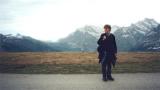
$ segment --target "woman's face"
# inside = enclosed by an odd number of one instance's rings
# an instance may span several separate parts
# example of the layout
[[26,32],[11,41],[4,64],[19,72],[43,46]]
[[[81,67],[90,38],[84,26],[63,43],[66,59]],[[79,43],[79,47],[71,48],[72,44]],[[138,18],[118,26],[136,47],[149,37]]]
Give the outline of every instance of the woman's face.
[[109,33],[110,31],[110,29],[109,28],[105,28],[104,31],[105,33]]

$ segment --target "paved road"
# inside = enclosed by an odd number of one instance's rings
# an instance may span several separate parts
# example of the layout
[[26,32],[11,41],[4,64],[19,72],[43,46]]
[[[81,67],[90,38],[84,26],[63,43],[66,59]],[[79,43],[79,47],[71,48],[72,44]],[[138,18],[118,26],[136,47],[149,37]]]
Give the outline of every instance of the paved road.
[[115,81],[113,81],[103,82],[101,79],[101,75],[99,74],[67,74],[63,75],[59,74],[51,74],[47,75],[43,74],[39,75],[33,74],[32,75],[28,74],[0,74],[0,90],[160,90],[160,73],[139,73],[135,74],[113,74],[113,76],[115,79]]

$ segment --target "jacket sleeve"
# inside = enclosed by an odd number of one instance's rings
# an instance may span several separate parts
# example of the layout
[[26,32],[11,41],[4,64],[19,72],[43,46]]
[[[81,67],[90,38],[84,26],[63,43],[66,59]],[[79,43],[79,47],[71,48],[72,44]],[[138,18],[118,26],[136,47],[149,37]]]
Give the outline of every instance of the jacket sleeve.
[[103,39],[103,35],[102,33],[98,41],[97,42],[98,45],[102,45]]
[[114,53],[117,53],[117,47],[115,37],[113,34],[113,39],[114,49]]

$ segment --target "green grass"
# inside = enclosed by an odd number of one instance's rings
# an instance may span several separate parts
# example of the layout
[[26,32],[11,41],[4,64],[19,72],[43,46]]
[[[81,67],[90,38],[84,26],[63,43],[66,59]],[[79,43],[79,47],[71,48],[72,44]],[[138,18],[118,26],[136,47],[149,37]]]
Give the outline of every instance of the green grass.
[[[100,64],[47,64],[23,65],[12,65],[0,64],[0,73],[10,73],[27,74],[96,74],[101,73],[101,68]],[[146,62],[141,63],[143,62],[136,63],[138,62],[133,62],[117,63],[115,68],[113,68],[113,73],[153,73],[160,72],[160,60],[155,60],[154,61]]]

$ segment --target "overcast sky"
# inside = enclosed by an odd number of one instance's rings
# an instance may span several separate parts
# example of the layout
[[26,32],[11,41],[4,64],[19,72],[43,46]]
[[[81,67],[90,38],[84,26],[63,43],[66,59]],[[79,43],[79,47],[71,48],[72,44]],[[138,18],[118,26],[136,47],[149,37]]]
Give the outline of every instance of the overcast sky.
[[16,33],[21,33],[19,34],[30,36],[37,39],[55,41],[66,36],[77,29],[86,25],[89,25],[102,26],[107,23],[108,24],[122,26],[128,26],[132,23],[134,23],[145,18],[150,18],[154,19],[159,22],[160,22],[160,15],[159,8],[160,10],[159,0],[0,0],[0,33],[11,33],[15,34]]

